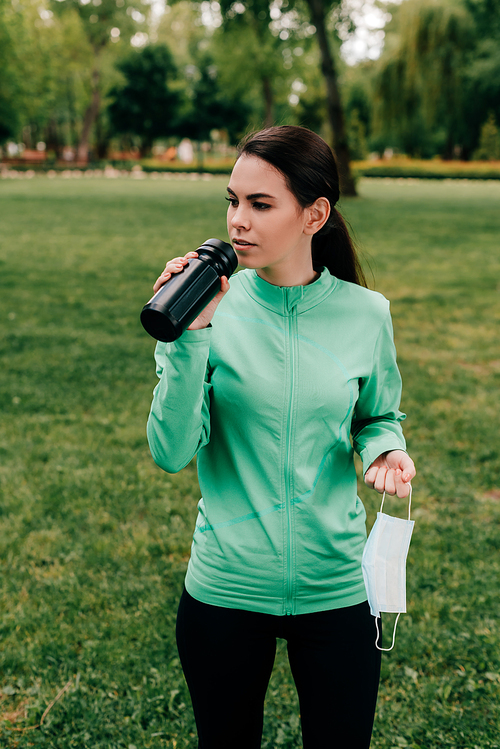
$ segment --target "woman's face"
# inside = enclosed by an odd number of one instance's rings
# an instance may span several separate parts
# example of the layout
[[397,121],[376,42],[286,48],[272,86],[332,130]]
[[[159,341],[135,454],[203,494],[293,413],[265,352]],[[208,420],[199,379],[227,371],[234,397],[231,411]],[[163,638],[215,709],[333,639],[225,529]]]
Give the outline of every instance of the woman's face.
[[246,268],[260,269],[259,275],[272,283],[280,285],[292,285],[305,282],[300,278],[305,267],[312,269],[311,246],[310,210],[301,208],[295,197],[288,188],[282,174],[264,160],[254,156],[243,155],[238,159],[233,170],[227,190],[229,203],[227,219],[228,232],[240,265]]

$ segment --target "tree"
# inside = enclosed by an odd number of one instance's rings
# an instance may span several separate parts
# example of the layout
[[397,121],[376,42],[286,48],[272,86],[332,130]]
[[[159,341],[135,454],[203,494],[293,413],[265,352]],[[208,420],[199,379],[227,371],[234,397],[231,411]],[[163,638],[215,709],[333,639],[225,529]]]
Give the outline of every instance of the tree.
[[[220,61],[221,70],[226,69],[225,81],[235,94],[245,95],[245,90],[258,86],[261,100],[263,104],[263,116],[261,121],[267,128],[278,120],[277,111],[280,103],[287,102],[289,88],[294,77],[293,68],[297,61],[291,56],[284,54],[293,39],[301,43],[310,35],[309,24],[294,8],[290,1],[272,3],[268,0],[244,0],[235,3],[234,0],[221,0],[221,8],[223,23],[219,35],[220,43],[214,54],[215,59]],[[229,80],[231,76],[239,80]]]
[[231,97],[221,88],[216,67],[209,58],[205,57],[200,63],[200,67],[197,71],[196,79],[193,85],[188,109],[182,118],[178,127],[179,133],[200,142],[209,139],[212,130],[225,130],[229,136],[229,141],[233,143],[241,138],[247,126],[250,113],[250,109],[248,105]]
[[386,46],[379,63],[375,86],[375,128],[391,134],[393,142],[387,145],[397,145],[410,155],[430,156],[437,150],[450,159],[467,138],[467,122],[466,71],[475,42],[475,30],[473,20],[463,5],[444,0],[407,0],[398,8],[394,9],[393,20],[387,29]]
[[465,4],[475,23],[476,35],[476,41],[465,72],[465,93],[467,104],[466,118],[468,127],[466,148],[469,153],[473,150],[479,139],[481,129],[491,112],[495,117],[496,121],[500,123],[500,4],[495,0],[464,0]]
[[[308,121],[318,124],[314,109],[321,110],[321,105],[314,96],[304,100],[303,106],[294,114],[290,107],[290,96],[297,103],[298,95],[290,90],[293,84],[301,83],[294,68],[300,67],[299,59],[295,58],[290,46],[295,43],[302,45],[315,36],[319,44],[322,71],[324,75],[328,116],[344,194],[355,194],[355,186],[349,166],[349,151],[334,55],[327,24],[332,10],[340,4],[340,0],[306,0],[307,6],[300,0],[220,0],[221,28],[214,36],[219,44],[213,46],[213,56],[219,70],[221,80],[231,91],[233,96],[239,95],[247,102],[251,90],[258,83],[262,100],[264,104],[263,123],[267,126],[286,119],[295,121],[300,110]],[[284,110],[277,116],[277,92],[286,106],[286,116]],[[201,9],[208,4],[199,0]]]
[[[314,35],[319,47],[322,73],[325,81],[326,109],[332,135],[332,144],[337,157],[343,193],[355,195],[355,184],[349,166],[350,157],[334,55],[327,27],[327,21],[333,9],[341,0],[306,0],[308,14],[299,0],[287,0],[271,3],[267,0],[246,0],[236,3],[231,0],[222,0],[221,5],[224,19],[223,38],[227,42],[230,32],[234,31],[236,44],[231,46],[231,69],[242,70],[242,64],[238,65],[238,57],[247,67],[247,74],[260,81],[265,108],[264,124],[267,126],[275,122],[274,110],[276,82],[287,71],[283,67],[283,54],[289,45],[289,39],[295,39],[303,42]],[[296,76],[287,76],[291,84]],[[308,105],[304,102],[304,115]]]
[[331,127],[333,148],[337,159],[342,193],[346,195],[356,196],[355,181],[350,168],[350,154],[343,108],[336,64],[327,30],[327,19],[328,15],[334,7],[339,5],[339,2],[328,0],[306,0],[309,9],[311,22],[316,29],[316,36],[320,50],[321,64],[321,70],[325,81],[328,119]]
[[152,45],[133,53],[118,63],[117,67],[125,78],[125,85],[111,89],[110,96],[113,100],[108,109],[112,128],[117,134],[132,134],[141,137],[141,156],[149,155],[154,139],[174,134],[178,129],[178,123],[180,100],[180,92],[172,85],[177,73],[171,54],[165,45]]
[[[68,13],[62,18],[55,17],[43,0],[28,0],[23,3],[4,3],[0,11],[0,63],[2,70],[0,86],[0,109],[5,115],[7,104],[10,115],[9,136],[24,141],[26,145],[32,147],[37,140],[45,141],[57,150],[64,135],[63,130],[78,117],[81,102],[85,94],[86,73],[90,57],[90,50],[82,31],[79,19],[74,13]],[[3,34],[2,14],[8,30],[7,36]]]
[[11,5],[10,8],[5,0],[0,0],[0,68],[2,72],[0,79],[0,144],[13,137],[18,127],[18,113],[16,107],[17,79],[11,63],[14,52],[14,45],[12,37],[12,25],[16,20]]
[[83,122],[77,152],[78,162],[87,163],[91,131],[100,110],[102,99],[102,65],[103,51],[115,44],[127,43],[138,29],[138,25],[146,21],[147,15],[136,9],[134,0],[74,0],[52,0],[52,7],[55,13],[61,14],[71,11],[79,16],[85,34],[92,52],[92,60],[90,74],[90,100],[87,105],[83,118]]

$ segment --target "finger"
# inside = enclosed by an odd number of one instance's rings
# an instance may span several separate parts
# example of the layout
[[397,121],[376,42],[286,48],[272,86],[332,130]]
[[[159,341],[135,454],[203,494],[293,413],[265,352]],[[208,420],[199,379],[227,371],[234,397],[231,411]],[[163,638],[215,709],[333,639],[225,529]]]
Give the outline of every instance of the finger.
[[402,472],[398,471],[396,473],[395,485],[396,483],[396,493],[399,498],[406,498],[409,494],[411,486],[410,483],[404,481]]
[[165,268],[166,268],[171,264],[181,264],[181,263],[184,259],[184,257],[179,257],[181,256],[173,258],[172,258],[166,262]]
[[415,466],[413,460],[409,456],[405,454],[405,458],[401,462],[402,480],[406,483],[410,482],[416,475],[416,471]]
[[388,469],[385,467],[379,467],[376,478],[374,482],[374,488],[378,493],[383,494],[385,487],[385,481]]
[[180,263],[184,264],[188,262],[189,260],[190,259],[198,257],[198,253],[193,251],[194,252],[189,252],[185,254],[187,255],[176,257],[169,261],[167,261],[167,265],[170,262]]
[[173,258],[167,262],[165,266],[165,270],[170,270],[173,268],[178,268],[182,269],[189,261],[189,260],[198,256],[197,252],[189,252],[185,256]]
[[182,269],[186,265],[188,261],[183,258],[179,258],[181,259],[175,259],[171,261],[169,261],[165,267],[165,271],[171,271],[174,269]]
[[370,467],[366,472],[364,477],[364,481],[366,485],[370,488],[374,488],[374,483],[378,470],[378,468],[374,467]]
[[171,277],[171,273],[164,271],[157,280],[154,285],[153,288],[154,293],[156,293],[169,279]]
[[230,286],[226,276],[221,277],[221,290],[217,293],[212,302],[213,307],[215,311],[215,309],[223,297],[229,290]]
[[396,495],[396,490],[395,477],[396,473],[393,469],[389,469],[386,474],[385,483],[385,491],[390,495]]
[[401,469],[403,481],[408,482],[415,476],[416,472],[415,466],[412,459],[410,457],[405,451],[397,449],[399,450],[394,450],[387,453],[386,459],[389,466],[396,470]]
[[162,275],[170,273],[171,274],[175,274],[179,273],[184,270],[184,268],[187,264],[189,260],[181,258],[180,260],[176,260],[168,262]]
[[163,272],[158,278],[153,287],[154,293],[155,293],[168,281],[172,274],[176,274],[183,270],[184,267],[189,260],[183,257],[179,257],[169,261],[168,261]]

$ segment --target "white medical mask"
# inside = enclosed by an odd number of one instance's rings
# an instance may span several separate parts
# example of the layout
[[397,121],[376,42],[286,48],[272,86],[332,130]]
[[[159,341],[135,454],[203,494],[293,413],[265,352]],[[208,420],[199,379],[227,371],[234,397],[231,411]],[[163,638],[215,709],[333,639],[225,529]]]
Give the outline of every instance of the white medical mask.
[[[382,512],[385,496],[384,492],[380,509],[365,546],[362,559],[362,570],[371,613],[376,618],[377,636],[375,644],[379,650],[390,651],[394,647],[396,628],[401,613],[406,613],[406,561],[414,524],[410,518],[412,489],[410,485],[408,519],[406,520],[390,516]],[[379,639],[378,618],[381,612],[397,613],[394,629],[391,648],[381,648],[378,644]]]

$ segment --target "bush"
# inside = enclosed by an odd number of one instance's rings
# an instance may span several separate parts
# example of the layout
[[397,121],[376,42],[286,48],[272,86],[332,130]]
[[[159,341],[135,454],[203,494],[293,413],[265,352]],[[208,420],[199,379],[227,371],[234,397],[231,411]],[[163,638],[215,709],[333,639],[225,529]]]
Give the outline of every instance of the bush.
[[487,120],[482,127],[480,137],[478,149],[474,152],[474,158],[478,160],[500,160],[500,132],[497,126],[494,114],[491,112]]

